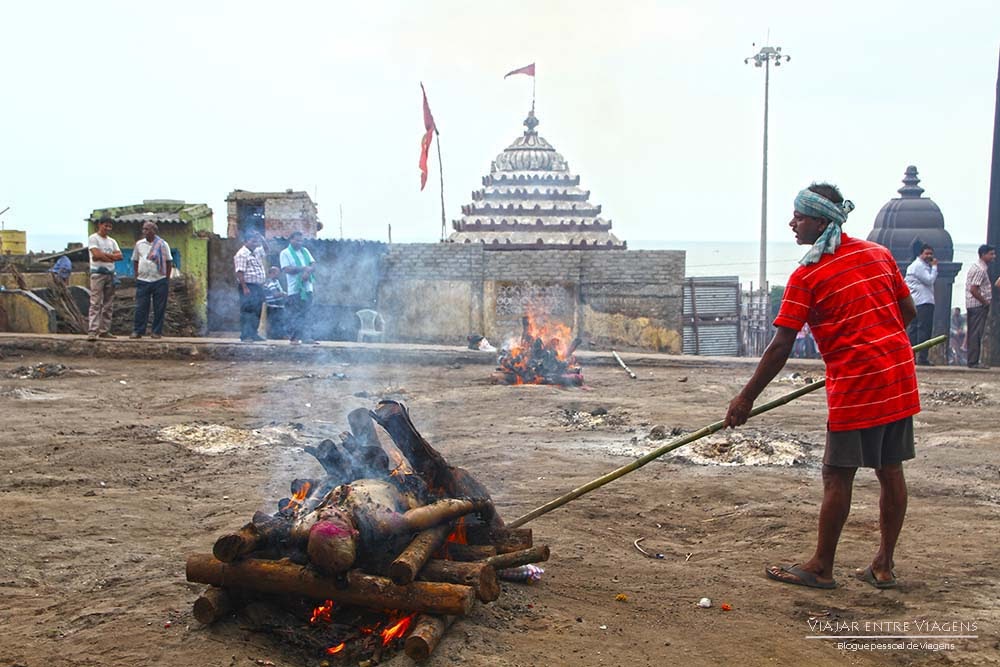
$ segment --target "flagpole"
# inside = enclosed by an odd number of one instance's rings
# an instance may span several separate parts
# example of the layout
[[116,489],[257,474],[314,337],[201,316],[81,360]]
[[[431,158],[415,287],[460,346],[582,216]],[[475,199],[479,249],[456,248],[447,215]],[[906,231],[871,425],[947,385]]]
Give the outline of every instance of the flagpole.
[[534,75],[532,75],[532,113],[535,109],[535,91],[536,81],[537,77]]
[[441,202],[441,242],[445,242],[446,226],[445,206],[444,193],[443,167],[440,144],[440,135],[435,126],[435,132],[437,149],[439,160],[440,192]]

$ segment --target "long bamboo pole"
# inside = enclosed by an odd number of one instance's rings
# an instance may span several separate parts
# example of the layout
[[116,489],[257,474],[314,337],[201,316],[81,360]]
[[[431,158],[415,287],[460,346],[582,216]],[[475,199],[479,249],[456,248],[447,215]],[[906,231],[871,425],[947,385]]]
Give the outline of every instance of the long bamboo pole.
[[[507,523],[505,527],[509,529],[517,528],[536,518],[554,510],[589,492],[601,487],[619,478],[676,449],[721,430],[725,422],[721,420],[708,425],[697,431],[674,440],[624,466],[619,468],[533,510],[511,522]],[[753,408],[749,416],[753,417],[786,404],[825,385],[825,379],[817,381]],[[947,335],[941,335],[912,347],[915,353],[947,341]]]

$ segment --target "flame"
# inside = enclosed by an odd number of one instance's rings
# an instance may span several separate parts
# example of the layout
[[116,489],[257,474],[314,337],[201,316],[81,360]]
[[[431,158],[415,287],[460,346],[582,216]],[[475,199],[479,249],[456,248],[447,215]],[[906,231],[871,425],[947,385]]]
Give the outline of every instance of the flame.
[[343,642],[335,646],[330,647],[326,649],[326,653],[330,655],[334,655],[339,653],[343,651],[346,647],[346,643]]
[[415,614],[411,614],[401,619],[381,632],[382,641],[383,645],[388,645],[392,640],[403,637],[413,621]]
[[499,360],[500,369],[515,374],[515,384],[544,384],[548,379],[536,370],[535,365],[541,363],[541,358],[548,356],[567,366],[576,366],[576,360],[572,354],[573,338],[570,327],[560,322],[548,320],[544,315],[530,312],[523,318],[523,331],[520,338],[512,338],[507,341],[504,354]]
[[327,623],[331,623],[333,619],[331,615],[335,605],[334,601],[330,600],[326,600],[322,605],[316,607],[312,612],[310,620],[310,624],[316,624],[321,621]]
[[463,516],[456,525],[454,531],[447,537],[447,542],[461,544],[468,544],[467,531]]
[[310,482],[304,482],[288,501],[288,504],[281,508],[282,511],[289,510],[293,510],[298,511],[304,501],[309,494],[309,490],[313,487]]

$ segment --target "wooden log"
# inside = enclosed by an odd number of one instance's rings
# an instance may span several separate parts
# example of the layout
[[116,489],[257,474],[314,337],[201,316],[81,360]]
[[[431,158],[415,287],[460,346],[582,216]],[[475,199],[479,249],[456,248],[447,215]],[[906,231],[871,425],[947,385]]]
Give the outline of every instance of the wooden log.
[[499,598],[500,590],[496,569],[484,562],[466,562],[443,560],[429,560],[418,575],[418,581],[437,582],[456,584],[473,588],[478,599],[485,602],[491,602]]
[[474,512],[482,512],[492,507],[491,501],[485,501],[445,498],[428,505],[415,508],[402,513],[392,512],[373,512],[366,516],[364,521],[359,522],[371,527],[375,534],[385,536],[424,530]]
[[497,554],[497,548],[491,545],[478,545],[461,544],[453,542],[445,542],[437,552],[434,557],[450,560],[461,561],[478,561],[485,560]]
[[429,614],[421,614],[417,618],[411,631],[404,644],[404,650],[407,656],[416,661],[426,660],[434,650],[448,628],[455,622],[455,616],[441,616]]
[[224,535],[218,538],[213,547],[213,554],[220,562],[232,562],[256,549],[260,543],[261,536],[254,523],[248,523],[237,532]]
[[193,605],[193,616],[201,623],[207,625],[212,623],[229,613],[233,607],[230,595],[224,590],[214,586],[206,589]]
[[404,513],[402,517],[408,529],[413,530],[423,530],[474,512],[483,512],[491,507],[489,500],[475,500],[446,498],[427,505],[415,508]]
[[398,585],[406,585],[415,580],[417,574],[446,539],[452,529],[451,524],[446,523],[422,531],[413,539],[408,547],[390,564],[388,572],[390,579]]
[[213,546],[213,555],[219,560],[225,562],[232,562],[255,551],[271,547],[284,548],[289,540],[292,526],[291,522],[284,518],[273,517],[262,512],[256,512],[251,523],[246,524],[239,531],[221,536]]
[[637,376],[614,349],[611,350],[613,356],[617,361],[622,368],[628,374],[631,379],[637,379]]
[[550,555],[550,551],[548,545],[540,545],[522,551],[499,554],[487,559],[485,562],[497,570],[510,568],[531,563],[547,561]]
[[421,476],[428,488],[454,498],[469,498],[490,501],[483,520],[497,527],[503,527],[503,523],[494,510],[488,489],[464,469],[448,465],[445,459],[422,437],[413,424],[405,407],[398,402],[385,400],[380,403],[372,415],[376,421],[389,435],[398,449],[410,463],[416,474]]
[[496,547],[497,553],[502,554],[530,549],[533,545],[533,535],[530,529],[503,529],[491,531],[490,542]]
[[349,413],[347,418],[351,432],[354,437],[356,443],[365,446],[372,446],[381,448],[381,443],[378,437],[374,422],[372,418],[370,410],[366,408],[357,408]]
[[356,569],[346,573],[346,586],[340,586],[337,579],[321,575],[311,568],[296,565],[284,560],[276,561],[246,559],[232,563],[224,563],[207,554],[194,554],[188,557],[186,569],[187,580],[217,586],[251,590],[264,593],[295,594],[319,600],[331,599],[337,602],[379,610],[394,609],[442,614],[465,615],[472,609],[476,594],[471,587],[458,584],[423,581],[414,582],[406,586],[397,586],[387,578],[367,575]]

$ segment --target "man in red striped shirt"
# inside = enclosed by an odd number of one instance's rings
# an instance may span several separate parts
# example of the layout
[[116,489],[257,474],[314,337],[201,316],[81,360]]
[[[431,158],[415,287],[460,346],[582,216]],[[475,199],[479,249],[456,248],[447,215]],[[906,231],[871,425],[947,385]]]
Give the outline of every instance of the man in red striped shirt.
[[880,589],[896,586],[893,555],[906,511],[907,495],[902,462],[914,457],[912,416],[920,410],[913,354],[905,328],[917,313],[912,298],[891,253],[883,246],[847,236],[840,230],[854,204],[844,200],[836,186],[815,184],[797,194],[791,226],[798,244],[812,246],[789,279],[775,324],[777,331],[748,383],[730,403],[724,423],[731,428],[745,423],[757,397],[784,366],[794,345],[797,331],[808,322],[825,363],[828,412],[826,448],[823,461],[824,496],[820,512],[816,552],[809,560],[796,565],[767,567],[766,576],[779,582],[821,588],[834,588],[833,563],[841,531],[849,513],[854,478],[858,467],[873,467],[880,484],[880,546],[870,566],[856,573],[859,578]]

